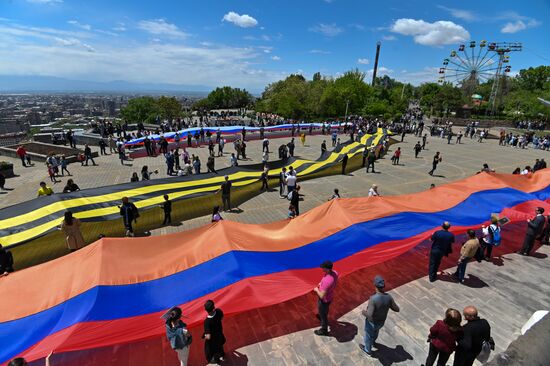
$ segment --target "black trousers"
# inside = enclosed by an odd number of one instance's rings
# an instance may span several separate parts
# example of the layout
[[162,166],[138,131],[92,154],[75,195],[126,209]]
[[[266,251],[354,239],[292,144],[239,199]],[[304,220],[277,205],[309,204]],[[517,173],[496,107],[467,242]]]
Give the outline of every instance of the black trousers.
[[374,162],[367,162],[366,172],[368,173],[369,172],[369,168],[372,167],[372,172],[374,173],[375,171],[374,166]]
[[431,251],[430,253],[429,266],[429,278],[432,282],[436,280],[437,278],[437,274],[443,255],[443,253],[436,251]]
[[450,353],[446,353],[439,350],[430,343],[428,356],[425,363],[425,366],[433,366],[437,358],[437,366],[445,366],[451,354]]
[[231,210],[230,199],[230,195],[223,195],[222,193],[222,202],[223,210]]
[[169,212],[165,211],[164,214],[164,218],[163,225],[168,224],[166,223],[171,223],[171,212]]
[[260,191],[263,191],[265,189],[267,191],[269,187],[268,186],[268,180],[266,179],[262,179],[262,185]]
[[531,235],[527,234],[524,239],[523,248],[522,246],[521,253],[528,255],[532,249],[534,245],[535,239],[535,235]]
[[472,366],[476,358],[479,353],[479,351],[475,352],[462,350],[458,348],[455,353],[453,366]]
[[328,315],[329,311],[330,303],[326,303],[324,302],[320,299],[318,299],[318,312],[321,324],[321,329],[328,332]]

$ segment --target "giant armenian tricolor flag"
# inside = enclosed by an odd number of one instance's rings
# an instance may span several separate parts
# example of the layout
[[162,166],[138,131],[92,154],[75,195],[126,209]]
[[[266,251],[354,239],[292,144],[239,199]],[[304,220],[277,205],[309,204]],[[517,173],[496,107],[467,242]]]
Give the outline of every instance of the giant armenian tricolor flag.
[[392,259],[410,250],[428,237],[444,220],[450,220],[456,233],[488,222],[491,213],[501,213],[515,222],[523,221],[536,205],[550,210],[550,168],[528,176],[483,173],[424,192],[400,196],[339,199],[328,202],[294,219],[258,225],[221,221],[197,229],[171,235],[142,238],[104,238],[79,251],[55,260],[14,273],[0,280],[0,363],[21,354],[31,360],[43,357],[51,351],[64,352],[134,342],[153,337],[162,337],[165,329],[159,316],[171,306],[180,305],[188,317],[186,321],[192,325],[199,324],[204,315],[202,306],[207,298],[215,300],[227,314],[235,314],[284,302],[310,292],[319,280],[319,264],[326,259],[333,260],[342,276]]

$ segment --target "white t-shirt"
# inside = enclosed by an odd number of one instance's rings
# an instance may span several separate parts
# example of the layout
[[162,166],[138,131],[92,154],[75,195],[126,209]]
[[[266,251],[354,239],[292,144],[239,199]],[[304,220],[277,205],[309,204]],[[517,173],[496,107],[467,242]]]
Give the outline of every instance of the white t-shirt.
[[288,175],[286,179],[286,184],[289,186],[296,186],[297,179],[296,176],[290,175]]
[[368,192],[368,196],[370,197],[375,196],[379,196],[378,192],[376,191],[372,188],[370,188]]

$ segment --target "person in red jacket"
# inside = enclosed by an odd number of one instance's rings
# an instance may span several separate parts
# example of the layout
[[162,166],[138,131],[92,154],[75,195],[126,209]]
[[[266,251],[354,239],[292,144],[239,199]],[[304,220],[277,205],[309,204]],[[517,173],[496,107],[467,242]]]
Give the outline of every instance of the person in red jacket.
[[459,311],[455,309],[447,309],[445,313],[445,320],[437,320],[435,324],[430,329],[428,340],[430,344],[428,356],[425,363],[425,366],[432,366],[437,358],[437,366],[445,366],[450,356],[456,349],[457,340],[461,339],[463,335],[463,332],[460,324],[462,319]]
[[17,156],[21,159],[22,163],[22,164],[25,168],[27,166],[25,161],[25,157],[27,154],[25,149],[21,144],[16,150],[16,152]]

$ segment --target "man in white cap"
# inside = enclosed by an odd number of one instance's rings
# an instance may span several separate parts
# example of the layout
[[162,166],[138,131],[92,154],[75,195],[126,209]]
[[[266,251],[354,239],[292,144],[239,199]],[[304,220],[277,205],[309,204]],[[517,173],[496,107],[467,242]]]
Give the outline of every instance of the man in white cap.
[[362,315],[365,316],[365,331],[364,346],[360,345],[361,350],[368,356],[372,356],[372,348],[378,336],[379,331],[384,325],[389,309],[397,312],[401,311],[392,296],[384,291],[385,285],[385,280],[381,275],[377,275],[374,279],[374,285],[377,292],[369,298],[367,309],[362,311]]
[[368,193],[368,197],[373,197],[380,196],[380,195],[377,189],[378,188],[376,184],[373,184],[369,190]]

